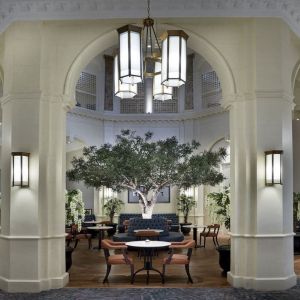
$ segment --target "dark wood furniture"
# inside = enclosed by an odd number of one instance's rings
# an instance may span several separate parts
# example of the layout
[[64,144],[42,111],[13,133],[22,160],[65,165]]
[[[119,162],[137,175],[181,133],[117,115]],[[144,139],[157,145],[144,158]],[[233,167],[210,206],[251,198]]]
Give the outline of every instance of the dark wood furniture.
[[220,225],[218,224],[214,224],[206,227],[200,234],[200,245],[198,246],[202,247],[201,240],[202,236],[204,239],[204,243],[203,247],[205,248],[206,242],[206,238],[211,237],[213,240],[213,244],[214,242],[215,247],[219,246],[218,239],[218,235],[220,227]]

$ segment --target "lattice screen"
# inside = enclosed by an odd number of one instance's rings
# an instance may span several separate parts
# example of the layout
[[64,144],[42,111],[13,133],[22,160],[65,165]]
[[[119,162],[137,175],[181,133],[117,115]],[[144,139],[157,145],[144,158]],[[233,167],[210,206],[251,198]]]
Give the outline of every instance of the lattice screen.
[[78,81],[76,85],[76,98],[77,106],[92,110],[96,110],[96,75],[90,74],[91,73],[82,72]]
[[222,98],[222,92],[220,82],[217,75],[215,71],[208,71],[210,72],[203,73],[201,76],[202,95],[202,99],[205,107],[209,107],[216,106],[220,105],[220,102]]
[[104,110],[107,111],[113,111],[113,90],[114,86],[113,84],[114,80],[113,75],[114,61],[114,57],[112,56],[104,55],[105,67],[105,91],[104,106]]
[[138,83],[137,90],[137,94],[134,98],[126,99],[120,99],[120,113],[127,114],[144,113],[144,83]]
[[158,100],[153,100],[153,112],[156,113],[177,113],[178,111],[178,88],[173,88],[173,99],[171,100],[162,101]]
[[187,72],[186,76],[185,93],[185,110],[191,110],[194,108],[193,97],[193,92],[194,94],[193,87],[193,68],[194,54],[189,54],[187,57]]

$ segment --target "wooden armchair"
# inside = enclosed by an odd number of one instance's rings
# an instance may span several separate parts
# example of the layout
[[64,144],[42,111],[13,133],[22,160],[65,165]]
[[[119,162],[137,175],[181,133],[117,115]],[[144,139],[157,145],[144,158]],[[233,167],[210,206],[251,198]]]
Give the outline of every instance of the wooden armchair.
[[73,225],[72,228],[73,239],[75,240],[74,250],[76,248],[80,240],[88,240],[88,248],[91,249],[92,245],[92,234],[87,233],[85,230],[80,230],[82,231],[78,232],[78,228],[77,225]]
[[[162,271],[163,276],[163,284],[165,281],[165,277],[166,265],[176,264],[177,265],[185,265],[185,269],[188,277],[189,282],[193,283],[189,270],[189,265],[191,257],[192,252],[195,245],[195,241],[193,240],[185,240],[187,241],[179,242],[172,242],[170,248],[169,256],[163,259],[163,273]],[[174,251],[176,249],[187,249],[187,253],[185,254],[175,254]]]
[[[105,277],[103,281],[104,284],[107,281],[111,268],[112,265],[122,264],[126,264],[130,266],[131,276],[131,283],[133,282],[134,270],[133,260],[127,255],[127,246],[122,242],[111,242],[113,241],[107,239],[103,239],[101,242],[101,246],[104,251],[105,258],[107,266],[107,269]],[[113,250],[120,249],[122,250],[122,254],[118,254],[110,255],[109,249]]]
[[[218,239],[217,240],[220,227],[220,224],[215,224],[207,226],[200,234],[200,248],[201,246],[201,242],[202,236],[204,239],[204,246],[203,246],[205,249],[206,242],[206,238],[208,237],[212,237],[215,247],[219,246]],[[207,231],[205,230],[208,229]]]

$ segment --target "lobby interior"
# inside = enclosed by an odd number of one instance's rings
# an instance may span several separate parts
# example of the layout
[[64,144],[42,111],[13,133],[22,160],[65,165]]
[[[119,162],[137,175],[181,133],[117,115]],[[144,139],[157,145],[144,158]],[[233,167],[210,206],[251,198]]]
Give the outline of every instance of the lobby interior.
[[[120,214],[139,214],[141,210],[139,203],[130,203],[128,190],[116,192],[108,188],[95,189],[86,187],[83,182],[72,182],[65,175],[72,167],[73,156],[80,156],[84,147],[115,143],[116,136],[124,129],[131,129],[141,136],[150,130],[155,141],[175,136],[181,144],[197,140],[200,144],[199,153],[224,147],[228,154],[219,169],[227,179],[215,187],[204,185],[194,186],[185,192],[198,202],[189,215],[189,221],[199,226],[216,223],[207,206],[207,195],[230,186],[230,231],[221,225],[219,244],[231,244],[231,266],[227,275],[222,274],[218,261],[218,254],[211,239],[205,248],[194,249],[191,261],[192,284],[187,283],[185,269],[181,266],[170,268],[165,285],[161,284],[159,276],[151,275],[149,288],[231,287],[268,291],[289,289],[296,285],[300,270],[300,257],[294,253],[293,193],[300,193],[300,5],[295,1],[193,1],[151,0],[150,12],[155,21],[155,30],[159,35],[168,30],[183,30],[187,35],[187,71],[185,84],[176,89],[171,100],[152,100],[152,79],[148,78],[138,85],[137,96],[131,99],[121,99],[114,95],[113,70],[113,57],[118,46],[118,28],[128,24],[141,25],[147,14],[147,1],[130,0],[56,1],[16,1],[13,5],[1,0],[0,41],[1,144],[1,169],[0,290],[7,292],[38,292],[66,287],[80,287],[131,288],[128,266],[113,267],[107,284],[101,284],[106,270],[104,251],[88,249],[87,241],[81,241],[73,253],[73,264],[68,274],[65,269],[65,190],[80,189],[86,207],[95,215],[97,221],[107,220],[104,207],[107,198],[116,197],[124,202]],[[29,187],[12,186],[12,152],[30,152]],[[266,185],[266,163],[265,151],[282,151],[282,183],[270,186]],[[178,214],[180,223],[184,218],[177,208],[178,187],[171,185],[167,201],[155,205],[153,214]],[[140,275],[132,287],[145,288],[145,277]],[[136,266],[142,265],[143,261],[135,257]],[[158,258],[162,259],[168,252],[159,252]],[[189,241],[193,238],[191,233],[184,238]],[[93,246],[97,244],[97,238],[93,238]],[[118,223],[118,213],[113,220]]]

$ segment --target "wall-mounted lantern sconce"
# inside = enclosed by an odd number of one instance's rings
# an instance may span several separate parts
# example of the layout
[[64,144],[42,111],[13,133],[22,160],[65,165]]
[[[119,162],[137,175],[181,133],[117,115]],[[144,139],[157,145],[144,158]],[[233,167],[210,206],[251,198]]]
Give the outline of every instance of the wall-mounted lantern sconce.
[[266,151],[265,154],[265,185],[267,186],[271,186],[275,184],[282,184],[282,155],[283,151],[279,150],[272,150],[270,151]]
[[29,187],[29,158],[30,154],[29,153],[21,152],[12,152],[12,186]]

